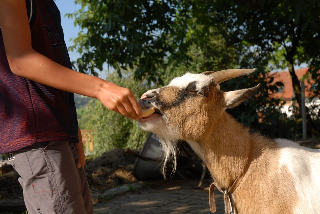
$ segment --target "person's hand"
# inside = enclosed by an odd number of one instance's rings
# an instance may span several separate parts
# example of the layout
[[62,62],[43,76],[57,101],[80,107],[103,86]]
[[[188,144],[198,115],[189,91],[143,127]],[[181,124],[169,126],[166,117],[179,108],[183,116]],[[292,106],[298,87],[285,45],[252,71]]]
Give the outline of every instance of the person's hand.
[[77,168],[81,168],[81,166],[84,170],[85,162],[85,156],[83,146],[82,137],[80,129],[78,127],[78,135],[79,143],[75,143],[75,145],[78,155],[79,159],[77,164]]
[[101,87],[97,95],[97,97],[108,109],[116,112],[121,114],[122,115],[131,119],[137,120],[137,121],[141,119],[141,110],[133,94],[129,89],[121,87],[113,83],[105,81],[105,82]]

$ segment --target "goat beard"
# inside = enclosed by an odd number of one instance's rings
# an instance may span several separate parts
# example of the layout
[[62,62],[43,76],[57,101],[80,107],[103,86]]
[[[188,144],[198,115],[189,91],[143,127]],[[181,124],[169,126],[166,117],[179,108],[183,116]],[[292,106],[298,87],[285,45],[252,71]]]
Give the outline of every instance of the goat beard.
[[171,138],[173,137],[171,136],[177,136],[178,132],[173,128],[174,129],[169,128],[165,125],[163,125],[168,123],[168,119],[165,115],[164,117],[165,123],[161,122],[163,121],[159,121],[156,123],[149,123],[139,124],[142,129],[147,131],[151,131],[159,137],[161,145],[163,152],[163,164],[161,170],[162,175],[163,173],[164,179],[166,179],[166,175],[167,169],[169,164],[172,163],[172,167],[170,167],[171,171],[170,176],[173,176],[176,170],[177,166],[177,141],[171,139],[176,138],[174,139],[179,139],[175,137]]
[[165,179],[166,179],[166,174],[169,163],[170,162],[172,163],[172,167],[169,167],[172,169],[170,175],[171,177],[175,173],[177,166],[177,142],[168,140],[169,139],[160,139],[160,141],[163,151],[164,155],[164,159],[163,164],[161,171]]

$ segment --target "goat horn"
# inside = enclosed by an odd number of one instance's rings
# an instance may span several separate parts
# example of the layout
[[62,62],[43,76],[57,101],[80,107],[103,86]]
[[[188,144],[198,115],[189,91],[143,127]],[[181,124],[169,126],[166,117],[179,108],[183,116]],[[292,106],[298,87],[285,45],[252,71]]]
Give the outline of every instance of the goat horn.
[[211,71],[206,71],[201,74],[203,74],[212,76],[215,82],[219,84],[230,79],[232,79],[240,76],[247,75],[248,75],[256,71],[256,68],[252,68],[254,69],[233,69],[223,70],[215,72]]

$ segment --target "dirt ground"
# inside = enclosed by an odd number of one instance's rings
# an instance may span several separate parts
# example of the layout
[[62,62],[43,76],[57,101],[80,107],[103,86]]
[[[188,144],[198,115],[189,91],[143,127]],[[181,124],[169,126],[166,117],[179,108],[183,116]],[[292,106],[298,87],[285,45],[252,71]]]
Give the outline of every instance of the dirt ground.
[[12,166],[8,165],[4,165],[4,166],[0,168],[0,171],[4,171],[7,173],[5,173],[1,176],[0,177],[0,188],[1,186],[0,193],[0,200],[7,199],[21,199],[22,197],[22,189],[18,181],[19,175],[13,170]]
[[115,149],[104,153],[99,157],[93,160],[87,160],[85,170],[89,185],[92,191],[103,192],[109,189],[120,186],[124,184],[128,184],[132,183],[137,182],[136,178],[132,174],[133,166],[134,168],[135,157],[127,153],[122,149]]

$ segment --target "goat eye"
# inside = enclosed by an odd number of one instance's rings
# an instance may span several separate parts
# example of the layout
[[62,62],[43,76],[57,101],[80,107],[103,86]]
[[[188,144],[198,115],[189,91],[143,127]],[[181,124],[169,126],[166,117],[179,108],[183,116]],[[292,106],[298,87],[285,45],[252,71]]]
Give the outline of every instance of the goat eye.
[[189,93],[194,95],[205,96],[203,91],[200,91],[192,90],[190,91],[189,92]]

